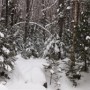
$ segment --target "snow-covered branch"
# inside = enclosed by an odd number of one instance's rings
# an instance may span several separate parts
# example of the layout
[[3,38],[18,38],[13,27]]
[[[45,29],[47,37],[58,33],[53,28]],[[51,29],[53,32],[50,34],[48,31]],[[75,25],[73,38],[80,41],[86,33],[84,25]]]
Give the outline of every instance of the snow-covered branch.
[[57,21],[54,21],[50,23],[45,26],[46,28],[49,27],[49,26],[57,23]]
[[[33,24],[38,26],[49,33],[51,36],[51,34],[49,30],[45,28],[41,25],[35,22],[29,22],[29,24]],[[20,22],[13,25],[12,28],[13,28],[18,25],[26,23],[25,20],[24,22]]]
[[56,0],[51,6],[47,7],[46,8],[41,10],[42,12],[47,10],[51,8],[56,4],[58,0]]

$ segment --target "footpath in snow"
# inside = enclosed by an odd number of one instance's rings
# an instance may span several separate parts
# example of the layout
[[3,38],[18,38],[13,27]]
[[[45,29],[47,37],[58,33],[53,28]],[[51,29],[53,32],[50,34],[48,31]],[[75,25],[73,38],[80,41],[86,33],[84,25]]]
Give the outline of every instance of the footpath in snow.
[[[43,59],[39,58],[39,59],[32,58],[27,60],[23,59],[19,54],[16,58],[17,58],[14,71],[10,74],[11,79],[7,81],[7,84],[5,86],[0,84],[0,90],[57,90],[55,89],[53,84],[51,85],[49,84],[50,82],[50,77],[46,76],[44,75],[46,75],[43,69],[44,68],[43,65],[48,63],[45,61],[47,60]],[[65,72],[61,73],[61,75],[62,76],[60,80],[61,85],[60,86],[61,90],[90,90],[90,73],[82,73],[81,81],[80,79],[78,82],[78,86],[76,87],[75,88],[66,76],[65,77]],[[48,82],[48,89],[44,88],[42,84],[42,83],[46,81]],[[62,63],[60,63],[63,69],[64,67],[65,69],[65,65]],[[42,72],[44,73],[41,73]]]
[[[16,58],[17,58],[16,65],[15,63],[15,68],[12,74],[11,73],[11,77],[10,81],[8,81],[6,85],[8,88],[8,90],[45,90],[47,89],[43,87],[42,83],[44,83],[46,79],[46,77],[45,77],[43,68],[45,67],[42,65],[47,63],[45,59],[36,59],[32,58],[27,60],[23,59],[19,54]],[[51,87],[51,89],[49,88],[46,90],[53,90]]]

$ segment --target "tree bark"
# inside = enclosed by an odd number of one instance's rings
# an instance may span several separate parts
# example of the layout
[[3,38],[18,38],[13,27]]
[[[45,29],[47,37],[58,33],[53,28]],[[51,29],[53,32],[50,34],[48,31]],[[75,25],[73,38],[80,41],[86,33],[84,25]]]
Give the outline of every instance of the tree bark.
[[8,26],[8,0],[6,0],[6,14],[5,23],[6,29]]
[[[46,22],[46,11],[43,11],[42,19],[42,23],[45,28]],[[44,1],[46,0],[42,0],[42,9],[46,8],[45,7],[45,2]],[[46,38],[45,35],[45,31],[43,29],[43,37],[44,43]]]
[[[58,8],[59,10],[58,14],[62,13],[62,16],[59,16],[58,22],[59,30],[59,37],[61,41],[61,39],[63,30],[64,22],[64,0],[58,0]],[[59,51],[58,56],[59,60],[61,57],[61,52],[60,48],[62,47],[59,47]]]
[[62,17],[60,16],[58,21],[59,29],[59,37],[61,38],[62,37],[62,33],[64,24],[64,0],[59,0],[58,3],[59,12],[58,13],[62,12],[61,13],[63,14]]
[[72,3],[72,16],[74,23],[73,21],[72,27],[73,31],[71,32],[73,32],[72,41],[71,54],[71,69],[74,65],[75,67],[75,55],[76,41],[76,33],[78,25],[78,21],[79,11],[78,12],[79,8],[79,1],[77,0],[73,0]]
[[0,17],[1,19],[2,7],[2,0],[0,0]]
[[25,29],[24,40],[24,44],[26,42],[28,31],[29,27],[28,29],[29,25],[30,15],[30,0],[26,0],[26,18]]
[[12,0],[11,5],[11,15],[10,13],[11,17],[11,26],[13,26],[14,22],[15,9],[14,1]]

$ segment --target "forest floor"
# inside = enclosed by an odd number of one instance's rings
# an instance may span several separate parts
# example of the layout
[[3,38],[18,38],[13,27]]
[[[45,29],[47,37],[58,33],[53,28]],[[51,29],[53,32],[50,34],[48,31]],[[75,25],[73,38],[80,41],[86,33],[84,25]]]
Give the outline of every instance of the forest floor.
[[[45,90],[40,86],[39,86],[34,83],[32,83],[31,78],[32,69],[35,67],[39,68],[43,70],[44,65],[43,67],[43,65],[47,63],[45,59],[39,59],[41,58],[37,59],[33,58],[25,60],[26,59],[24,59],[19,55],[15,58],[17,58],[14,71],[12,73],[10,77],[12,78],[7,82],[6,87],[7,85],[8,90]],[[43,78],[40,74],[39,72],[38,75],[34,75],[35,78],[40,81],[41,78],[43,81]],[[49,85],[47,90],[54,90],[52,87],[52,86]],[[50,81],[48,80],[47,80],[48,82]],[[36,72],[38,72],[37,70]]]
[[[34,67],[39,67],[37,68],[43,69],[43,65],[48,63],[45,61],[47,60],[43,59],[39,58],[39,59],[32,58],[27,60],[23,59],[19,54],[16,58],[17,58],[17,61],[16,62],[14,71],[10,74],[11,79],[7,81],[7,84],[5,85],[8,89],[9,90],[45,90],[47,89],[42,88],[42,87],[35,84],[31,82],[31,72]],[[60,80],[61,85],[60,86],[61,90],[90,90],[90,73],[82,73],[81,81],[80,79],[78,82],[77,88],[76,86],[75,88],[66,76],[65,77],[65,72],[61,73],[61,75],[62,76]],[[53,81],[51,85],[50,84],[50,77],[47,77],[46,75],[46,77],[48,84],[48,88],[47,90],[56,90],[56,89],[53,84]],[[35,75],[35,78],[36,76],[39,80],[40,75]],[[42,77],[41,79],[43,79]]]

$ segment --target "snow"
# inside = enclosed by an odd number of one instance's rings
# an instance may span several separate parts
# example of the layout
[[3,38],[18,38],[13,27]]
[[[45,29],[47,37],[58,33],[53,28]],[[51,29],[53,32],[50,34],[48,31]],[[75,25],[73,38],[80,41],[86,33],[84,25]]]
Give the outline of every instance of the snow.
[[0,37],[4,37],[4,35],[1,31],[0,33]]
[[57,12],[59,12],[59,8],[58,7]]
[[[29,24],[31,24],[36,25],[46,31],[51,35],[52,35],[49,30],[45,28],[41,25],[37,23],[33,22],[29,22]],[[12,28],[14,28],[16,26],[21,25],[19,24],[24,24],[26,22],[20,22],[15,24],[14,24]],[[17,32],[13,35],[15,35],[19,32]]]
[[0,62],[3,62],[4,60],[3,56],[0,56]]
[[66,78],[65,73],[63,73],[62,76],[63,76],[61,80],[62,84],[61,82],[61,90],[90,90],[90,86],[89,88],[90,84],[90,74],[87,73],[83,73],[83,77],[85,77],[80,79],[82,80],[78,81],[78,86],[76,87],[74,87],[67,77]]
[[[19,55],[15,58],[17,58],[17,61],[16,62],[14,71],[10,74],[11,78],[4,87],[4,85],[2,85],[0,86],[0,90],[7,90],[8,87],[8,90],[56,90],[55,84],[53,83],[53,79],[52,82],[51,86],[49,83],[50,83],[50,76],[48,76],[44,70],[44,65],[47,65],[47,61],[44,59],[40,58],[36,59],[37,58],[31,58],[26,60],[21,57],[21,55]],[[70,80],[66,77],[65,72],[64,70],[61,74],[60,72],[61,77],[60,80],[56,83],[59,85],[60,89],[61,90],[90,90],[89,86],[90,82],[90,73],[82,73],[81,80],[78,81],[78,86],[76,87],[73,86]],[[64,63],[67,62],[69,59],[67,58],[65,59],[63,61],[66,61],[64,62],[63,63],[62,60],[59,61],[60,65],[60,66],[62,69],[65,68],[63,69],[67,68],[66,64]],[[46,89],[42,84],[47,81],[48,85],[48,88]],[[51,73],[55,73],[51,70],[50,71]]]
[[[41,85],[45,82],[46,82],[46,79],[44,71],[44,67],[43,65],[47,63],[45,59],[38,58],[38,59],[33,58],[26,60],[21,57],[21,55],[19,55],[15,58],[17,58],[16,65],[15,63],[15,68],[12,74],[10,75],[11,77],[10,81],[7,82],[6,86],[7,86],[9,90],[45,90],[47,89],[43,87],[45,86]],[[49,89],[49,87],[47,90],[52,90],[54,89]]]
[[52,8],[57,2],[59,0],[55,0],[53,4],[48,7],[47,7],[43,9],[42,8],[42,12]]
[[7,53],[8,54],[11,52],[6,48],[3,46],[3,51]]
[[50,73],[53,74],[54,74],[54,72],[51,68]]
[[[34,67],[31,72],[31,82],[36,83],[42,85],[46,82],[46,80],[45,76],[43,72],[40,68],[36,67]],[[38,77],[38,78],[37,79],[37,77]]]
[[82,10],[81,14],[85,13],[83,12]]
[[57,45],[55,43],[55,52],[59,52],[59,49]]
[[0,18],[0,22],[1,21],[5,20],[5,18]]
[[[44,52],[44,54],[45,56],[48,52],[50,48],[54,42],[54,40],[49,39],[51,40],[48,41],[52,40],[51,41],[47,46]],[[47,44],[48,42],[44,43]]]
[[0,85],[0,90],[8,90],[7,87],[1,84]]
[[33,84],[35,85],[31,85],[30,90],[46,90],[43,86],[38,84]]
[[9,65],[5,65],[5,69],[9,71],[13,70],[12,69]]
[[58,21],[54,21],[44,26],[47,28],[51,25],[58,23],[56,22]]
[[85,47],[85,50],[88,50],[88,47]]
[[72,23],[76,21],[72,20],[71,23],[72,21]]
[[[88,73],[81,73],[81,79],[77,81],[77,86],[76,87],[74,86],[73,85],[71,81],[69,80],[65,74],[65,70],[62,74],[61,72],[61,76],[62,76],[60,80],[61,84],[60,86],[61,90],[90,90],[90,86],[89,88],[90,84],[90,72]],[[67,68],[66,64],[64,62],[60,61],[61,65],[60,66],[65,69],[66,68]],[[64,60],[64,61],[68,61],[70,59],[67,58],[65,59]],[[79,72],[78,73],[79,75]]]
[[67,29],[67,31],[70,31],[70,29]]
[[86,40],[89,40],[90,38],[90,36],[86,36]]
[[69,9],[67,10],[71,9],[71,6],[69,6],[65,9]]
[[63,16],[64,16],[62,11],[61,13],[60,11],[59,15],[61,19]]
[[83,21],[86,22],[85,18]]

